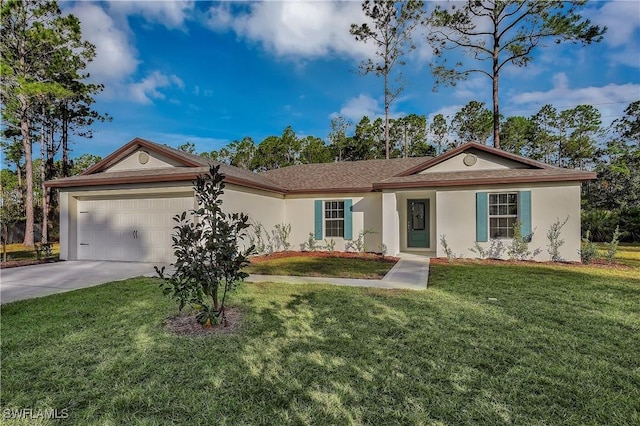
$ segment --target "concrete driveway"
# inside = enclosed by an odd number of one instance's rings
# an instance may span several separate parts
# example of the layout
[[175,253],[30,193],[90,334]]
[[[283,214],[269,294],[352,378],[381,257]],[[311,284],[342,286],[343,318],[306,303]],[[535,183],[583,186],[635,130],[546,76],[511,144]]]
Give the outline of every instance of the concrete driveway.
[[0,270],[0,302],[5,303],[25,299],[44,296],[97,285],[112,281],[122,280],[139,276],[155,276],[154,265],[158,264],[148,263],[95,261],[62,261],[60,262],[4,269]]

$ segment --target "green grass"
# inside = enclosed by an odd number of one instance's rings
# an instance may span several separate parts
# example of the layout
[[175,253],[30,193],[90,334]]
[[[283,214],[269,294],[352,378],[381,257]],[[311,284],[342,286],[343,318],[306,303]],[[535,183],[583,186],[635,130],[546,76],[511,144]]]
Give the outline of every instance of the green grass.
[[395,262],[386,260],[378,260],[354,258],[324,257],[314,257],[294,256],[292,257],[270,259],[249,265],[245,270],[251,274],[305,276],[326,277],[380,279],[384,277],[388,271],[392,268]]
[[[25,246],[22,244],[7,244],[7,261],[18,260],[37,260],[37,254],[35,249]],[[52,254],[55,256],[59,255],[60,249],[59,243],[53,243]],[[0,249],[2,249],[1,245]]]
[[[636,243],[637,244],[632,244],[620,243],[617,253],[615,257],[615,262],[628,266],[640,268],[640,245]],[[607,251],[605,243],[597,243],[596,246],[598,249],[599,257],[606,258]]]
[[175,306],[162,295],[156,279],[133,279],[59,295],[2,305],[2,391],[0,405],[4,408],[68,408],[69,417],[63,424],[113,425],[126,424],[344,424],[531,425],[640,424],[640,274],[635,270],[536,265],[527,266],[454,263],[431,266],[430,288],[425,292],[397,291],[317,285],[243,284],[231,301],[244,312],[244,321],[237,334],[190,338],[167,334],[161,322],[175,312]]

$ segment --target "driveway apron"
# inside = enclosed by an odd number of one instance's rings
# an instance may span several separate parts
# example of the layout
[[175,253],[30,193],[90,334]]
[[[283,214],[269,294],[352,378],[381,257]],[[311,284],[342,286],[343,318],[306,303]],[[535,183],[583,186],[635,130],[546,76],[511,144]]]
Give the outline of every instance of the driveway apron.
[[97,285],[113,281],[117,281],[139,276],[155,276],[153,263],[120,262],[100,261],[62,261],[53,263],[35,265],[4,269],[0,270],[0,302],[5,303],[25,299],[44,296]]

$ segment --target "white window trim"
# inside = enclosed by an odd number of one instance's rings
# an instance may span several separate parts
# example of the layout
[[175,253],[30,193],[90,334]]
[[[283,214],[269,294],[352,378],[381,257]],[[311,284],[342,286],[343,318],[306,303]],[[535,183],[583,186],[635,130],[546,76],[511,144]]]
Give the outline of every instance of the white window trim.
[[[492,237],[491,226],[491,219],[493,218],[497,219],[504,218],[515,218],[517,222],[520,218],[519,203],[519,199],[520,195],[518,191],[503,191],[499,192],[488,192],[487,197],[487,224],[488,240],[511,240],[514,238],[509,236],[503,237]],[[514,215],[511,214],[503,215],[498,214],[494,215],[491,214],[491,195],[504,195],[502,194],[511,195],[511,194],[516,195],[516,214]],[[504,204],[498,202],[497,206]],[[508,201],[506,205],[509,205]]]
[[[345,226],[345,199],[333,199],[331,200],[323,200],[323,234],[324,238],[344,238]],[[343,218],[326,218],[327,209],[326,204],[332,202],[341,202],[342,204]],[[343,222],[342,231],[342,236],[327,236],[327,220],[335,220]],[[336,210],[339,211],[340,209]]]

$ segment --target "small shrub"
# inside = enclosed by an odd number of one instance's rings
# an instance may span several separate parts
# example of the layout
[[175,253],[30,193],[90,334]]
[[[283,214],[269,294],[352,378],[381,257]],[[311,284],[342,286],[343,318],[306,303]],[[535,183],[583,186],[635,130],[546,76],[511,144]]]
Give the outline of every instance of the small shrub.
[[523,237],[521,230],[521,223],[517,220],[513,227],[514,231],[514,235],[511,244],[507,248],[507,253],[510,259],[515,260],[525,260],[533,258],[542,251],[539,249],[535,249],[532,253],[529,249],[529,243],[534,233]]
[[366,235],[373,234],[378,234],[372,229],[366,229],[360,231],[356,239],[345,243],[345,251],[352,249],[357,252],[364,253],[368,250],[367,249],[365,243],[365,239]]
[[38,260],[48,259],[52,257],[53,253],[53,245],[50,243],[42,242],[44,243],[36,244],[35,247],[37,259]]
[[453,251],[449,246],[446,240],[446,236],[447,235],[443,234],[440,237],[440,242],[442,246],[447,259],[449,262],[453,261],[456,257],[455,253]]
[[379,245],[379,251],[382,256],[386,256],[388,252],[388,248],[386,244],[382,243],[383,244]]
[[564,226],[569,220],[569,216],[567,216],[565,220],[561,223],[558,218],[551,226],[547,233],[547,237],[549,241],[548,248],[547,250],[550,255],[552,261],[557,262],[564,261],[561,257],[559,252],[559,248],[565,243],[564,239],[560,238],[561,231]]
[[581,248],[579,252],[582,263],[586,264],[590,264],[592,260],[598,257],[598,253],[597,248],[591,240],[590,230],[587,230],[585,237],[582,238]]
[[616,226],[611,241],[607,243],[606,248],[607,249],[606,256],[607,259],[610,264],[613,262],[618,250],[620,235],[619,226]]
[[289,241],[290,234],[292,229],[291,224],[276,224],[272,232],[273,236],[276,246],[276,251],[279,251],[281,249],[287,251],[290,249],[291,245]]
[[313,232],[310,232],[308,236],[308,240],[300,245],[301,251],[316,251],[318,248],[317,241]]
[[335,251],[335,244],[336,244],[334,239],[330,239],[330,240],[325,239],[324,242],[325,243],[323,247],[322,245],[322,248],[328,251]]
[[254,245],[256,254],[271,254],[274,252],[284,250],[289,250],[291,246],[289,239],[291,231],[291,224],[276,224],[274,228],[271,232],[268,232],[260,222],[255,222],[252,224],[253,234],[249,236],[249,241],[250,245]]
[[478,241],[474,242],[474,247],[469,249],[471,251],[477,254],[480,259],[501,259],[503,254],[505,250],[504,244],[502,240],[492,239],[488,248],[483,248]]

